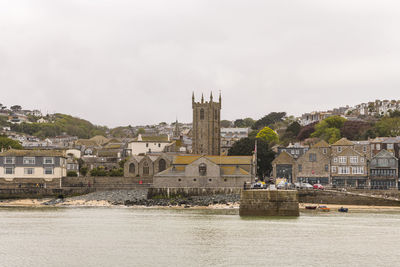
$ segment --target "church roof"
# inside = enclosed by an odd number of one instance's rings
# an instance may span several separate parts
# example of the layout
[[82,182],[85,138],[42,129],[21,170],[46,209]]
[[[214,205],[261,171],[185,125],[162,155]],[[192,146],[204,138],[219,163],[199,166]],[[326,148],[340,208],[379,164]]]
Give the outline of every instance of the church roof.
[[248,165],[252,163],[252,156],[213,156],[191,155],[185,156],[187,155],[183,156],[175,156],[173,163],[174,164],[186,165],[189,164],[202,157],[204,157],[214,163],[220,165]]

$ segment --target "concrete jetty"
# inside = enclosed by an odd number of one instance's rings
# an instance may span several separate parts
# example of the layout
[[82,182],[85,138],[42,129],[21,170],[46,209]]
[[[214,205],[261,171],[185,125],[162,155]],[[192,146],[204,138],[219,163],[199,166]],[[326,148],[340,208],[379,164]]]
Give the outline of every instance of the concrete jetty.
[[240,216],[299,216],[299,208],[298,195],[297,191],[291,190],[242,190],[241,195],[240,205],[239,212]]

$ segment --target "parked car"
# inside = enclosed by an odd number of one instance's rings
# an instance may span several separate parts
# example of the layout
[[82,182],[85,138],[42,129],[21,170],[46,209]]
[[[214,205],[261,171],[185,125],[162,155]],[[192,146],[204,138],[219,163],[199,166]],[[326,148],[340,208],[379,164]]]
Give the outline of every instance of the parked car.
[[295,188],[295,185],[294,184],[282,181],[275,187],[278,189],[288,189]]
[[314,184],[313,187],[313,189],[317,189],[324,190],[324,186],[323,186],[320,184]]
[[313,189],[313,186],[312,185],[308,183],[304,183],[300,182],[301,183],[294,183],[296,189]]

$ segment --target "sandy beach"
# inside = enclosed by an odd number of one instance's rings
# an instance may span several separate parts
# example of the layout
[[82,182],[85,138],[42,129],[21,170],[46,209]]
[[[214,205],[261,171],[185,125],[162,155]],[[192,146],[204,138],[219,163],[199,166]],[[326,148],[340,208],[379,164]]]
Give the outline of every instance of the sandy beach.
[[[57,203],[53,203],[49,204],[49,202],[54,201],[54,199],[47,198],[45,199],[22,199],[0,200],[0,207],[30,207],[34,208],[51,207],[116,207],[127,207],[123,205],[112,205],[109,201],[103,200],[66,199]],[[345,207],[349,209],[349,211],[400,211],[400,207],[388,206],[373,206],[351,205],[325,204],[303,203],[299,203],[299,208],[301,211],[305,211],[307,206],[313,206],[324,205],[330,208],[331,211],[337,211],[341,207]],[[239,209],[240,204],[236,201],[235,203],[219,204],[215,204],[207,206],[190,206],[186,205],[164,206],[149,206],[135,205],[129,206],[129,208],[151,208],[174,209]]]

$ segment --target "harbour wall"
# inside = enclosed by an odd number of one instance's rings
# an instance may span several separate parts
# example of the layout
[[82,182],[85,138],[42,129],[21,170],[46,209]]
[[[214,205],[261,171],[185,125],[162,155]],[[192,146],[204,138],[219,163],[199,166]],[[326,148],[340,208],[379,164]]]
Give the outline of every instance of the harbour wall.
[[298,198],[297,191],[291,190],[244,190],[241,192],[240,205],[239,212],[240,216],[299,216],[299,211]]
[[230,188],[226,187],[218,188],[201,188],[179,187],[157,188],[152,187],[148,189],[148,197],[149,199],[157,197],[165,198],[182,197],[200,196],[221,195],[240,195],[241,191],[241,188],[234,187]]
[[350,205],[356,205],[379,206],[400,206],[400,200],[390,199],[380,196],[367,195],[375,192],[371,191],[367,192],[363,195],[351,192],[344,192],[325,190],[299,190],[298,193],[299,202],[302,203],[327,204]]

